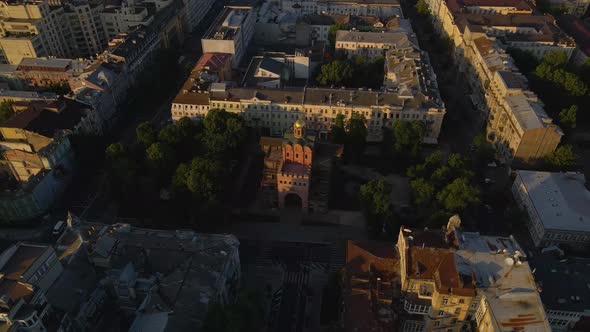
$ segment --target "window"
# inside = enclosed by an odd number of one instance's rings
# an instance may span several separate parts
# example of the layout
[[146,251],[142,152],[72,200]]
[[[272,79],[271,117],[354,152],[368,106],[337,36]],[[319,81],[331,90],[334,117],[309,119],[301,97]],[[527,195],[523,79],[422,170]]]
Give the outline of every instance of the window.
[[444,316],[445,314],[446,313],[442,310],[440,310],[438,314],[439,318],[440,316]]
[[435,328],[436,327],[440,326],[440,321],[436,321],[434,324]]
[[460,299],[459,302],[459,304],[463,304],[464,303],[464,299]]
[[448,303],[448,298],[443,298],[442,304],[445,305],[449,304]]
[[456,308],[455,310],[455,314],[459,315],[461,312],[461,308]]

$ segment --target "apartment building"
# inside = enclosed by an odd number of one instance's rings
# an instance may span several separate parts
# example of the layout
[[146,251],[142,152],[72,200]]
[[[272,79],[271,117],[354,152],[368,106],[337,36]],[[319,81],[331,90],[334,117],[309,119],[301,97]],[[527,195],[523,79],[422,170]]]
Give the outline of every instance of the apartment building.
[[52,247],[17,243],[4,251],[0,256],[0,331],[46,331],[43,321],[51,313],[51,306],[47,301],[45,294],[50,287],[63,271],[63,267],[57,258],[56,254]]
[[294,54],[289,54],[282,52],[267,52],[263,55],[253,57],[246,73],[242,81],[242,86],[254,87],[281,88],[287,86],[298,85],[300,86],[306,84],[314,68],[311,59],[312,55],[300,50],[295,50]]
[[535,279],[539,287],[541,298],[545,307],[552,330],[556,332],[583,331],[583,327],[575,326],[590,317],[590,291],[587,286],[590,281],[590,259],[569,255],[565,256],[558,250],[548,250],[528,260],[535,272]]
[[194,30],[199,24],[211,8],[215,0],[193,0],[186,2],[187,22],[189,30],[190,31]]
[[309,128],[327,135],[337,114],[343,114],[347,119],[355,112],[361,114],[365,117],[368,130],[367,140],[378,141],[382,139],[382,129],[393,125],[394,121],[411,121],[420,120],[425,121],[427,128],[424,142],[433,144],[437,142],[445,111],[442,101],[431,96],[419,93],[410,98],[401,97],[398,93],[352,89],[306,88],[295,88],[275,89],[228,87],[224,83],[211,84],[210,90],[179,95],[172,105],[172,115],[178,117],[188,116],[197,119],[204,117],[210,108],[220,108],[241,114],[249,126],[269,128],[272,135],[282,135],[298,119],[305,120]]
[[204,53],[226,53],[232,55],[232,67],[237,68],[240,64],[246,52],[248,46],[254,34],[254,26],[256,19],[256,15],[252,7],[244,6],[226,6],[206,32],[201,40],[202,48]]
[[335,45],[336,51],[344,51],[349,57],[360,56],[364,58],[368,61],[374,61],[379,57],[384,57],[386,51],[391,49],[412,48],[416,47],[417,43],[411,32],[402,31],[398,32],[366,32],[338,30],[336,33],[336,40]]
[[108,41],[104,32],[101,20],[100,14],[104,8],[102,3],[90,0],[76,0],[67,2],[63,5],[66,22],[59,22],[70,29],[70,37],[67,41],[71,49],[72,56],[77,58],[86,57],[95,57],[104,50]]
[[518,204],[528,215],[527,225],[535,246],[567,245],[579,249],[586,249],[590,241],[590,209],[588,208],[590,200],[590,193],[586,187],[584,175],[579,173],[558,173],[518,170],[512,188],[513,195]]
[[50,6],[48,0],[39,0],[35,1],[0,1],[0,44],[5,62],[11,64],[19,64],[24,57],[32,57],[55,56],[69,59],[73,54],[69,41],[71,34],[68,24],[63,24],[66,19],[63,7]]
[[541,160],[556,149],[563,135],[561,130],[544,111],[544,106],[537,96],[528,89],[526,78],[519,73],[501,70],[495,72],[488,89],[487,103],[488,107],[487,136],[489,141],[494,145],[499,156],[503,160],[512,160],[514,165],[523,164],[533,164]]
[[464,73],[471,91],[469,97],[487,123],[487,139],[494,144],[499,159],[507,163],[524,164],[534,164],[555,150],[563,134],[561,130],[544,111],[544,104],[528,87],[526,79],[520,75],[511,58],[505,51],[509,46],[529,51],[540,58],[549,52],[558,50],[572,56],[576,44],[558,28],[551,16],[536,16],[531,14],[527,5],[518,0],[490,3],[493,8],[474,7],[472,1],[430,1],[429,5],[433,15],[433,20],[440,33],[451,38],[455,47],[454,53],[460,72]]
[[460,231],[460,218],[453,216],[444,230],[418,230],[401,228],[398,238],[397,246],[400,257],[400,271],[402,307],[400,316],[402,331],[459,331],[474,330],[483,332],[524,330],[539,331],[551,331],[538,291],[524,253],[513,237],[482,236],[478,233]]
[[0,219],[7,221],[19,221],[34,218],[44,213],[67,187],[71,178],[74,158],[68,135],[72,133],[96,133],[96,125],[93,115],[93,110],[86,105],[64,98],[48,102],[30,102],[24,106],[22,101],[15,103],[15,107],[22,108],[19,112],[5,122],[0,128],[3,139],[0,143],[3,160],[2,175],[4,179],[2,196],[0,194]]
[[367,0],[363,1],[353,0],[280,0],[280,7],[282,11],[293,13],[300,15],[315,14],[334,14],[349,15],[366,16],[389,17],[394,16],[403,17],[399,0]]
[[20,78],[26,86],[33,88],[37,87],[69,85],[69,81],[81,75],[89,67],[95,63],[93,61],[85,60],[79,60],[52,58],[24,58],[18,65],[15,72],[16,77]]
[[575,16],[581,18],[588,12],[588,8],[590,4],[590,0],[549,0],[549,4],[552,8]]
[[147,26],[153,22],[153,16],[148,11],[147,7],[130,5],[124,1],[120,6],[109,6],[105,7],[100,14],[104,32],[106,35],[108,41],[123,33],[129,33],[139,26]]
[[223,305],[233,303],[240,283],[240,269],[239,242],[235,236],[231,235],[196,233],[190,230],[160,230],[132,227],[128,224],[101,224],[81,222],[79,228],[84,241],[84,248],[90,264],[107,270],[105,281],[111,294],[113,294],[120,309],[131,315],[137,315],[131,331],[154,330],[154,324],[146,320],[146,316],[156,315],[161,318],[158,330],[186,331],[202,325],[210,305],[214,303]]

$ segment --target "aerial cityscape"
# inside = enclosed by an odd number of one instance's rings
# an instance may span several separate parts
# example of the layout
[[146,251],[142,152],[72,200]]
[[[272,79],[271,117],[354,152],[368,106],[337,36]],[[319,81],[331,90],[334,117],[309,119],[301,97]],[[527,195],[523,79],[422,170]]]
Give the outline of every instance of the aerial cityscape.
[[590,66],[590,0],[0,0],[0,332],[72,332],[76,331],[155,332],[590,332],[590,181]]

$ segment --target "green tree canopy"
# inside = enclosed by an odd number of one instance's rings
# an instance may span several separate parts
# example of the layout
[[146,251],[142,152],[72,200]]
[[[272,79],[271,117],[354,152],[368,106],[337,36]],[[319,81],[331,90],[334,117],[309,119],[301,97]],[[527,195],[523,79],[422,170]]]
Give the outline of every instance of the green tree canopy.
[[241,332],[260,331],[264,323],[264,302],[260,295],[251,291],[242,291],[238,294],[236,304],[227,304],[224,306],[214,303],[210,305],[202,328],[203,332]]
[[555,151],[546,157],[546,161],[550,166],[556,170],[570,170],[576,165],[577,161],[577,157],[571,145],[563,145],[558,147]]
[[534,71],[539,64],[539,60],[535,56],[534,54],[529,51],[524,50],[516,48],[509,47],[506,52],[511,55],[520,71],[524,74],[528,74]]
[[12,107],[14,103],[14,102],[10,100],[6,100],[8,101],[0,102],[0,125],[2,124],[15,114],[15,113]]
[[420,206],[426,204],[430,204],[434,198],[435,190],[434,186],[422,178],[418,178],[410,181],[410,187],[412,191],[413,195],[414,202],[416,206]]
[[146,157],[148,162],[153,169],[157,171],[162,171],[167,172],[174,169],[173,168],[176,163],[175,160],[174,151],[167,145],[163,143],[156,142],[149,146],[149,147],[146,151]]
[[390,223],[393,216],[393,211],[391,203],[391,193],[392,187],[383,177],[369,181],[360,187],[360,200],[367,219],[369,228],[376,233],[380,233],[384,230],[387,223]]
[[190,170],[186,178],[186,186],[190,192],[192,192],[198,200],[207,205],[214,205],[218,203],[218,199],[221,192],[221,185],[223,169],[219,161],[198,157],[191,161]]
[[124,145],[120,143],[115,143],[108,145],[105,151],[105,158],[110,161],[116,160],[121,158],[127,155],[127,153],[126,149]]
[[323,65],[320,70],[320,73],[317,78],[318,83],[323,86],[336,85],[349,85],[352,79],[353,75],[353,69],[349,62],[344,60],[335,60]]
[[559,114],[559,120],[561,125],[572,129],[576,127],[577,121],[577,114],[578,106],[576,105],[572,105],[568,108],[563,108]]
[[155,143],[157,138],[157,134],[153,126],[150,121],[146,121],[139,124],[136,129],[136,141],[144,147],[148,147]]
[[334,124],[332,127],[332,139],[333,143],[340,144],[344,144],[346,139],[345,122],[345,118],[343,114],[338,114],[335,119]]
[[179,127],[173,124],[169,124],[161,130],[158,136],[159,141],[169,145],[174,148],[178,147],[182,141],[182,135]]
[[234,113],[227,112],[221,109],[210,109],[203,122],[204,129],[203,138],[204,143],[209,153],[215,155],[223,155],[235,151],[242,143],[246,136],[246,129],[242,118]]
[[419,156],[420,150],[424,137],[426,129],[425,123],[422,121],[395,121],[393,125],[393,149],[394,153],[399,154],[406,155],[412,158]]
[[443,206],[448,211],[458,212],[465,209],[470,205],[479,203],[479,197],[480,193],[478,189],[470,184],[469,179],[461,177],[456,179],[448,185],[444,187],[442,191],[437,194],[437,199]]
[[428,5],[425,0],[418,0],[416,4],[415,5],[416,10],[419,15],[425,16],[430,14],[430,9],[429,11]]
[[352,160],[358,161],[362,155],[365,149],[367,132],[366,121],[365,117],[362,114],[354,112],[349,119],[346,124],[346,138],[345,145],[344,154],[347,159]]

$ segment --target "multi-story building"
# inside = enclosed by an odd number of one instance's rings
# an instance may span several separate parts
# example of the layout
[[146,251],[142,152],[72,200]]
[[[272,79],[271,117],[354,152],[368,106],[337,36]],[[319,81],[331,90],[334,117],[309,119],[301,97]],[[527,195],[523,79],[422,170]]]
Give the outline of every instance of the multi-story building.
[[65,22],[60,22],[63,26],[67,26],[70,31],[67,41],[71,49],[71,53],[73,57],[95,57],[104,50],[107,44],[107,39],[102,26],[100,14],[103,9],[102,2],[90,0],[73,0],[63,4]]
[[587,59],[590,58],[590,25],[582,20],[571,15],[562,15],[559,19],[559,25],[565,29],[569,35],[573,37],[577,46],[571,58],[572,63],[580,66],[586,63]]
[[590,2],[589,0],[550,0],[549,3],[550,7],[558,10],[581,18],[587,13]]
[[63,267],[59,261],[54,250],[50,247],[18,243],[5,250],[0,256],[0,331],[46,331],[43,321],[51,313],[51,306],[47,301],[45,294],[49,288],[62,273]]
[[396,0],[366,0],[362,1],[354,0],[280,0],[280,9],[285,12],[289,12],[301,15],[314,14],[323,14],[321,13],[332,14],[366,16],[389,17],[395,16],[402,17],[402,12],[400,2]]
[[387,50],[392,49],[412,48],[417,46],[409,33],[404,31],[396,32],[367,32],[353,31],[337,30],[336,37],[335,47],[337,51],[343,51],[350,57],[361,56],[369,61],[373,61],[379,57],[384,57]]
[[232,55],[232,67],[237,68],[240,64],[254,33],[254,26],[256,19],[256,15],[252,7],[244,6],[226,6],[206,32],[201,40],[202,48],[204,53],[226,53]]
[[104,31],[108,40],[110,40],[123,33],[129,33],[139,26],[147,26],[153,22],[153,16],[148,11],[147,7],[137,6],[133,6],[125,2],[124,2],[119,6],[107,6],[100,14]]
[[488,140],[493,143],[501,160],[512,160],[514,164],[534,164],[555,150],[563,135],[561,130],[544,111],[543,104],[535,94],[528,90],[527,82],[523,75],[509,71],[500,70],[495,72],[492,80],[487,89],[487,103],[489,111],[487,126],[487,132]]
[[555,150],[563,134],[561,130],[544,111],[544,104],[528,87],[526,80],[518,71],[505,49],[511,47],[527,50],[539,58],[554,50],[564,51],[569,57],[573,52],[575,45],[556,25],[551,16],[534,16],[529,5],[520,0],[511,0],[506,2],[466,1],[449,0],[445,1],[432,0],[427,2],[431,11],[435,26],[441,34],[449,37],[454,47],[454,55],[458,64],[459,71],[464,74],[471,91],[469,97],[480,113],[481,118],[487,122],[487,139],[495,146],[498,158],[503,162],[521,164],[534,164]]
[[257,56],[253,57],[242,81],[242,86],[277,88],[299,84],[304,85],[308,80],[310,75],[313,71],[313,63],[311,60],[311,56],[304,51],[300,50],[295,50],[294,54],[289,54],[281,52],[268,52],[261,56]]
[[0,45],[3,55],[3,60],[10,64],[19,64],[24,57],[32,57],[55,56],[69,59],[73,54],[69,42],[70,36],[69,25],[64,23],[66,19],[63,6],[51,6],[47,0],[38,0],[36,1],[0,1]]
[[402,311],[400,315],[402,331],[462,331],[471,330],[472,323],[475,330],[483,332],[524,330],[539,331],[551,331],[538,291],[524,253],[516,241],[511,237],[482,236],[477,233],[464,232],[459,229],[460,221],[457,215],[450,219],[445,231],[412,230],[401,227],[398,239],[397,246],[400,257],[400,269],[402,301]]
[[95,62],[84,60],[61,59],[49,58],[24,58],[16,68],[15,75],[23,81],[23,83],[31,88],[49,86],[69,86],[69,81],[83,74],[83,72]]
[[0,143],[2,149],[3,165],[4,189],[0,198],[0,219],[7,221],[19,221],[33,218],[43,214],[53,203],[66,188],[72,176],[73,164],[73,154],[68,137],[69,133],[97,133],[92,109],[80,103],[64,98],[42,105],[36,104],[20,111],[4,123],[0,128],[3,139]]
[[120,307],[131,314],[137,314],[136,331],[145,331],[144,321],[145,315],[158,314],[163,320],[163,326],[159,325],[162,330],[187,331],[202,326],[209,306],[214,303],[225,305],[234,301],[240,281],[240,271],[239,242],[234,235],[208,234],[195,233],[189,230],[157,230],[132,227],[128,224],[98,224],[81,222],[79,226],[89,262],[107,270],[106,282]]
[[590,193],[585,185],[585,178],[583,174],[575,173],[558,173],[518,170],[512,188],[512,192],[517,202],[528,215],[527,225],[535,246],[565,245],[579,249],[586,249],[590,241]]
[[186,2],[187,22],[189,30],[190,31],[194,30],[199,24],[211,8],[215,0],[193,0]]
[[541,298],[545,307],[550,325],[553,331],[557,332],[576,331],[583,331],[583,329],[575,329],[577,323],[584,320],[588,320],[590,316],[590,291],[587,286],[590,282],[590,260],[586,258],[558,255],[557,256],[556,251],[547,251],[529,259],[531,266],[535,271],[535,279],[539,287]]
[[569,58],[572,54],[576,46],[574,40],[558,27],[553,17],[549,15],[505,14],[482,14],[456,13],[454,14],[459,33],[463,33],[468,25],[471,34],[484,34],[491,39],[499,41],[498,45],[503,48],[514,48],[529,52],[541,60],[547,54],[554,51],[560,51],[566,53]]
[[292,126],[296,119],[303,119],[311,129],[319,131],[321,136],[327,135],[337,114],[343,114],[348,120],[355,111],[365,117],[368,130],[367,140],[378,141],[382,139],[382,129],[391,127],[394,121],[426,121],[426,133],[424,142],[433,144],[437,142],[445,111],[443,102],[434,96],[420,93],[408,98],[402,97],[396,92],[373,91],[352,89],[308,88],[266,89],[258,88],[234,88],[218,83],[212,85],[209,91],[193,93],[172,105],[172,115],[178,117],[188,116],[197,119],[204,117],[210,108],[219,108],[241,114],[249,126],[268,128],[272,135],[281,135]]

